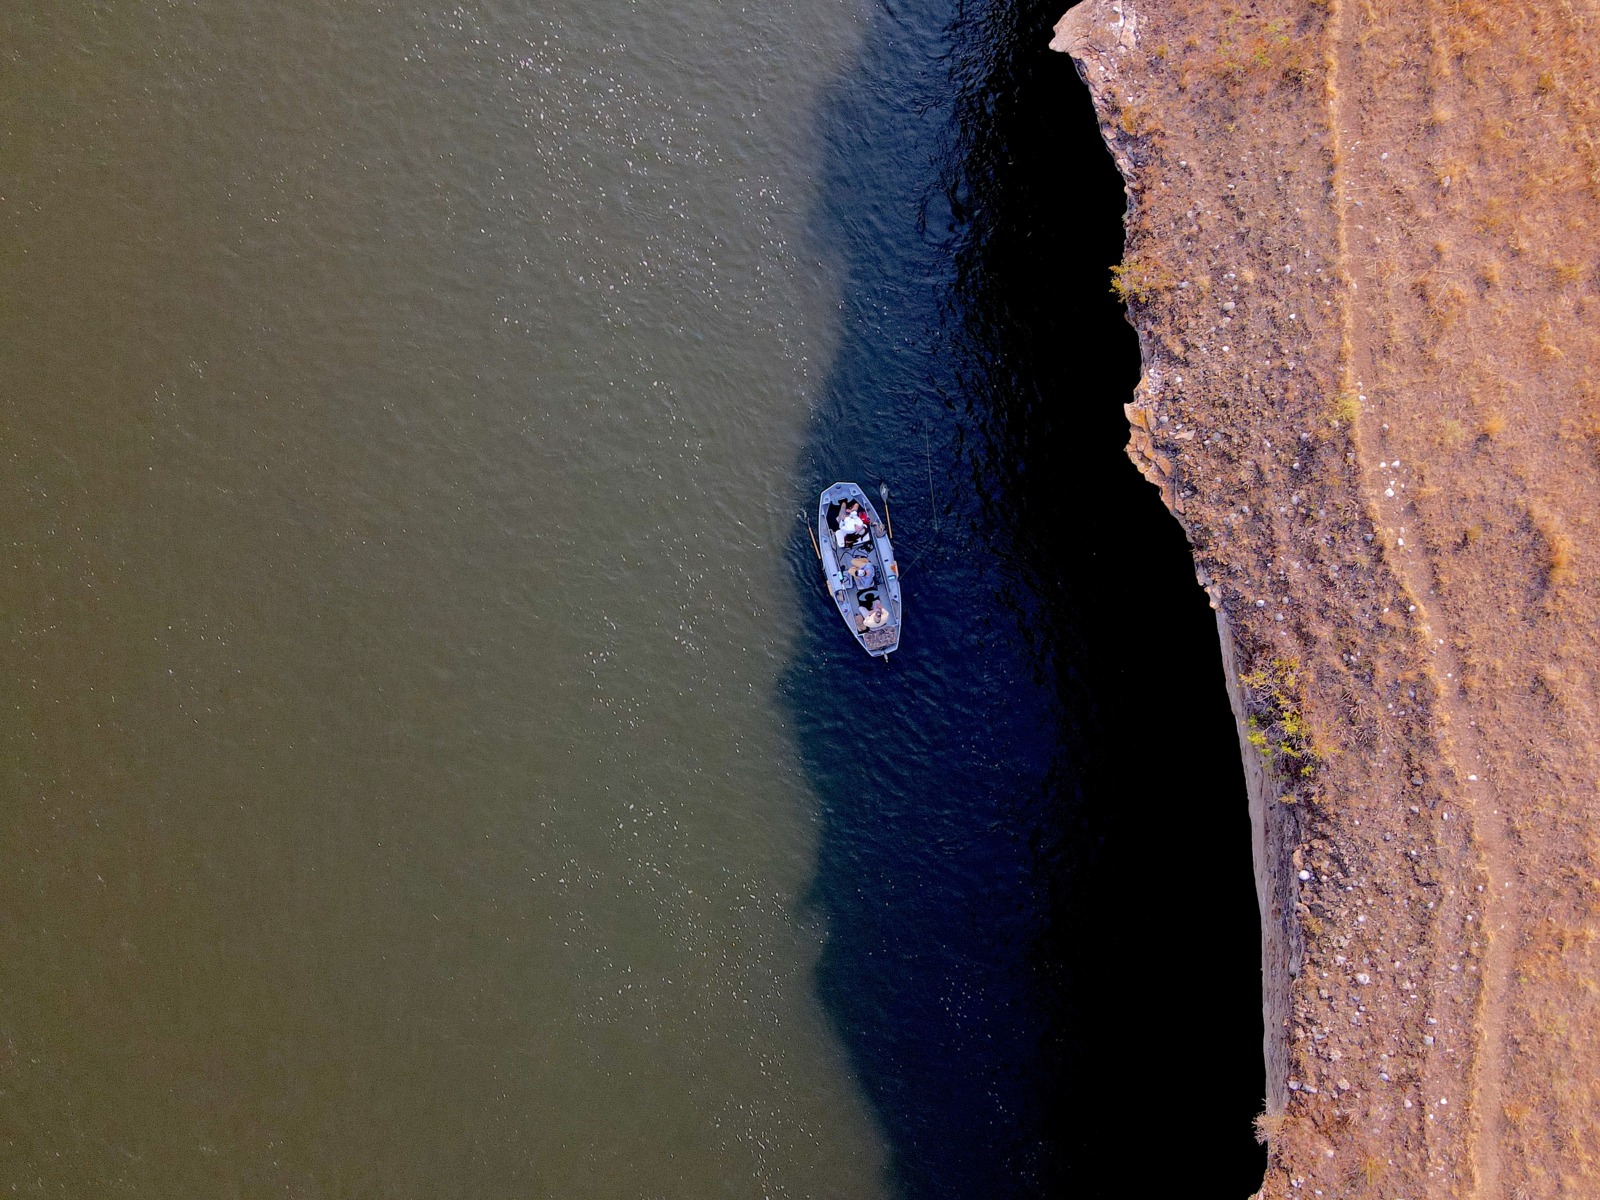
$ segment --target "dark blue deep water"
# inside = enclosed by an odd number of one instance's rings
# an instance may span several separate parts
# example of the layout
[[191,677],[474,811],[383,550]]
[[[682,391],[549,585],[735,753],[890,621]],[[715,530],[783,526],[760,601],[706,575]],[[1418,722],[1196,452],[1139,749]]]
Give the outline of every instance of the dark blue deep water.
[[1138,376],[1136,340],[1108,291],[1108,267],[1120,257],[1123,191],[1070,61],[1046,48],[1058,7],[1021,0],[898,0],[877,7],[860,61],[839,81],[820,117],[826,155],[815,242],[845,259],[843,337],[798,476],[797,509],[812,510],[818,489],[837,479],[888,483],[907,600],[907,633],[888,666],[861,653],[824,600],[809,540],[797,524],[791,567],[809,619],[785,682],[806,765],[825,809],[812,902],[829,930],[817,986],[891,1144],[895,1188],[911,1197],[1126,1196],[1158,1182],[1191,1195],[1244,1196],[1258,1186],[1264,1159],[1250,1132],[1262,1095],[1259,945],[1243,785],[1212,620],[1179,528],[1123,456],[1125,403]]

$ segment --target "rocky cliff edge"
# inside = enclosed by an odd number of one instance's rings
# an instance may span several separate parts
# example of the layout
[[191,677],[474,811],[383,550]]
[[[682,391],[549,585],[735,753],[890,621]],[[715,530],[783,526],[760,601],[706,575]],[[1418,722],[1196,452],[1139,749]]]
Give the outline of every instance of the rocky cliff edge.
[[1195,0],[1087,0],[1061,19],[1052,46],[1073,56],[1127,186],[1126,249],[1113,281],[1138,332],[1144,370],[1131,404],[1129,454],[1185,529],[1217,617],[1249,784],[1263,929],[1266,1095],[1257,1130],[1270,1148],[1261,1196],[1513,1197],[1600,1196],[1600,912],[1600,587],[1594,575],[1595,518],[1600,512],[1600,220],[1600,17],[1594,5],[1432,0],[1402,7],[1365,0],[1253,4]]

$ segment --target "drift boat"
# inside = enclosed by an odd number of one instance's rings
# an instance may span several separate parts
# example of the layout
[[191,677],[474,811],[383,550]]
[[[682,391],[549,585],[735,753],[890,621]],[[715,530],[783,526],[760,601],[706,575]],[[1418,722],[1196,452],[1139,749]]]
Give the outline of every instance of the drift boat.
[[820,493],[815,534],[826,587],[848,629],[867,652],[874,657],[885,657],[898,648],[903,616],[900,580],[888,529],[863,491],[855,483],[838,482]]

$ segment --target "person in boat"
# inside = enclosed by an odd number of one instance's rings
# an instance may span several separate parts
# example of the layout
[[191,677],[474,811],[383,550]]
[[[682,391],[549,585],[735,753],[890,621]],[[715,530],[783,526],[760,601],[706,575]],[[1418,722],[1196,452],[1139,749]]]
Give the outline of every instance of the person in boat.
[[871,587],[875,581],[875,569],[870,559],[861,555],[857,555],[850,560],[849,573],[857,589],[863,590]]
[[855,545],[866,537],[869,528],[867,519],[858,502],[851,500],[846,500],[841,507],[838,518],[836,541],[840,547],[849,547]]
[[856,617],[858,632],[879,628],[888,623],[889,613],[875,592],[860,595],[860,605]]

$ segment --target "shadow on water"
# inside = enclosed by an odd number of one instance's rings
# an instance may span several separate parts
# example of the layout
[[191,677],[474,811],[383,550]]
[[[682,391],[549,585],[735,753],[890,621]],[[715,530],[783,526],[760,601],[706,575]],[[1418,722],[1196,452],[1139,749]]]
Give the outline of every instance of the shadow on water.
[[1127,426],[1120,409],[1137,377],[1137,345],[1107,291],[1108,266],[1120,256],[1121,189],[1070,61],[1045,49],[1057,8],[1023,0],[909,0],[876,8],[861,57],[820,113],[825,175],[813,235],[845,267],[841,342],[799,474],[801,508],[834,479],[888,480],[907,597],[907,634],[888,667],[863,655],[824,600],[808,537],[797,527],[790,560],[806,621],[783,686],[823,819],[812,903],[828,924],[817,986],[891,1146],[894,1191],[909,1196],[1105,1196],[1147,1181],[1242,1197],[1258,1185],[1264,1160],[1249,1131],[1262,1094],[1259,950],[1243,787],[1212,622],[1177,526],[1121,454]]

